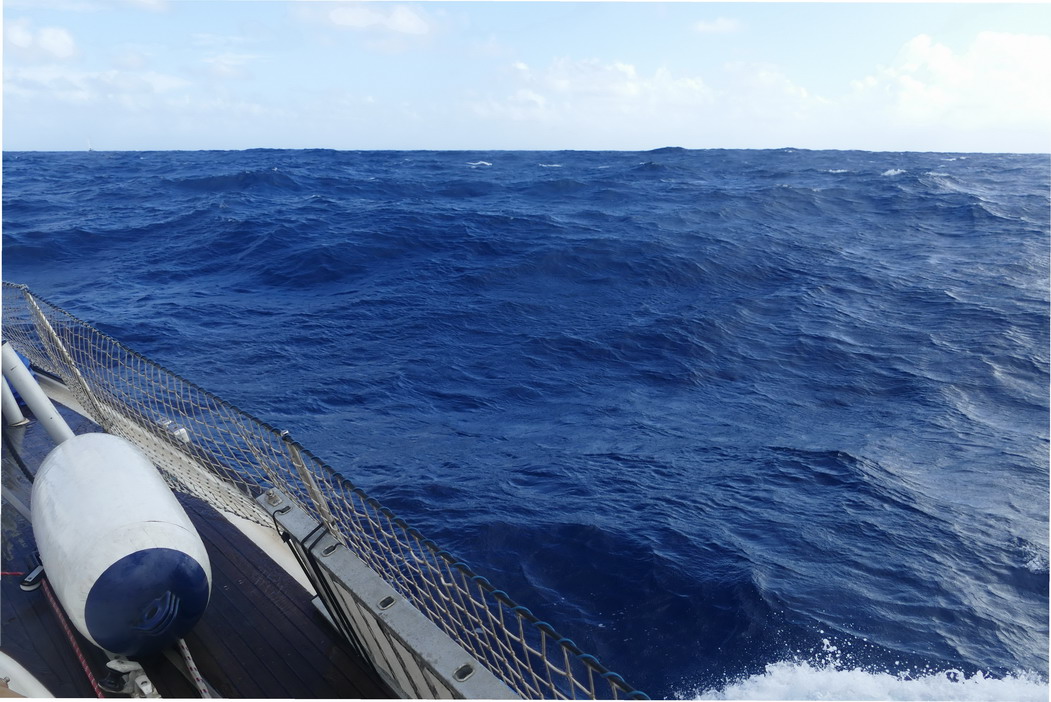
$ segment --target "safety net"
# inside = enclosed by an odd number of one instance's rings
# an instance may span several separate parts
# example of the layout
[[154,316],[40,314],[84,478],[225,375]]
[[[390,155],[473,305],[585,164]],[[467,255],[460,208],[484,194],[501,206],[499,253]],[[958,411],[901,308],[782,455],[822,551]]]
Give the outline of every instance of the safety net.
[[589,699],[647,698],[602,664],[429,539],[310,452],[291,437],[128,348],[60,308],[32,294],[26,286],[3,283],[3,336],[37,368],[60,379],[72,394],[80,409],[104,430],[132,441],[153,461],[173,489],[199,497],[217,509],[274,528],[272,519],[254,499],[274,487],[308,513],[426,616],[521,697],[536,699]]

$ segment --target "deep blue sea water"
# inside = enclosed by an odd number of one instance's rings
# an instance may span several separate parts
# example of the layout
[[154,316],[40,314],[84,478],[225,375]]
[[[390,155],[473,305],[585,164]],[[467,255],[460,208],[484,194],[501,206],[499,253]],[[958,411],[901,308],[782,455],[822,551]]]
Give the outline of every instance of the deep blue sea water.
[[323,151],[4,153],[3,163],[3,273],[135,349],[293,435],[383,503],[652,696],[1015,699],[1046,699],[1048,667],[1049,157],[1026,155],[660,149],[652,152],[347,152]]

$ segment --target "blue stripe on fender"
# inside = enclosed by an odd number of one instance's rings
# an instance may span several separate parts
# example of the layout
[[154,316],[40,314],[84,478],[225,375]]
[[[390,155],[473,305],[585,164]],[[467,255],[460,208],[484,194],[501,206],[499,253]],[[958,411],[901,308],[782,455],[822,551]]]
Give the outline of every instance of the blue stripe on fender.
[[99,645],[110,652],[131,657],[148,655],[159,651],[187,633],[200,618],[206,608],[210,593],[207,577],[203,568],[195,559],[180,551],[164,548],[152,548],[129,554],[110,566],[94,583],[86,599],[85,620],[89,633]]

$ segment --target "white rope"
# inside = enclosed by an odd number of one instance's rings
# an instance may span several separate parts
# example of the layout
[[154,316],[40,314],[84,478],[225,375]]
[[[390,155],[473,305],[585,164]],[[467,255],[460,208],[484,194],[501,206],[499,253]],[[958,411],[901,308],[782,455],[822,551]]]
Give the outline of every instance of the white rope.
[[201,675],[196,665],[184,640],[180,638],[178,641],[178,647],[194,684],[202,698],[211,698],[212,696],[208,687]]

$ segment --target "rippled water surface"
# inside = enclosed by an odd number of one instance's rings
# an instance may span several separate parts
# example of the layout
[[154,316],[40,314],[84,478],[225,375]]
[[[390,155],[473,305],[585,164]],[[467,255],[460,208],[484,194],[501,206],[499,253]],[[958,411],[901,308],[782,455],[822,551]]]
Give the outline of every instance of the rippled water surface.
[[651,696],[805,697],[833,690],[836,697],[1047,698],[1048,638],[1048,356],[1049,164],[1047,156],[662,149],[654,152],[294,152],[4,153],[3,274],[222,397],[290,433],[381,501]]

